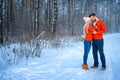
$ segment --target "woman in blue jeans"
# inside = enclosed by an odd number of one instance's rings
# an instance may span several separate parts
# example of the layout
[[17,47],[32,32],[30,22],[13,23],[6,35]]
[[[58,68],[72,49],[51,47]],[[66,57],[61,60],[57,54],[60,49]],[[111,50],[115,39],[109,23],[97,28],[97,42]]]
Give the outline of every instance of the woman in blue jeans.
[[83,40],[84,38],[84,50],[83,61],[82,68],[86,70],[89,70],[87,63],[88,54],[90,50],[91,47],[92,35],[93,30],[92,25],[91,19],[89,17],[85,17],[83,18],[85,22],[84,29],[83,31],[85,36],[84,36]]

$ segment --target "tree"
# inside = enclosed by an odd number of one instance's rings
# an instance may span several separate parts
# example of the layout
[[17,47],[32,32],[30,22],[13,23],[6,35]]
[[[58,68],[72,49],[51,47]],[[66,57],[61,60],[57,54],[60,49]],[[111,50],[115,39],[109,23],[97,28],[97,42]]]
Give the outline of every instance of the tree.
[[72,35],[78,33],[76,32],[75,19],[75,12],[76,14],[75,9],[75,0],[72,0]]
[[3,24],[2,20],[3,22],[2,15],[2,11],[3,7],[2,9],[3,1],[4,0],[0,0],[0,43],[3,43],[3,27],[2,22]]
[[52,27],[53,27],[52,31],[55,36],[56,31],[56,27],[57,19],[57,0],[54,0],[54,12],[53,21],[52,25],[53,23]]
[[35,0],[35,33],[36,37],[38,34],[39,26],[38,21],[39,23],[39,16],[38,12],[39,8],[39,0]]

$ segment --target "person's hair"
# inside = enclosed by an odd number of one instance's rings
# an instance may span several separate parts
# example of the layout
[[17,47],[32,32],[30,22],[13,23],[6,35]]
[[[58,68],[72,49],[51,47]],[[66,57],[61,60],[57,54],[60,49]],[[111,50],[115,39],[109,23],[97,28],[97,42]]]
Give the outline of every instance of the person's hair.
[[88,24],[91,26],[93,26],[93,22],[91,21],[90,20]]
[[95,13],[91,13],[89,16],[89,17],[93,16],[97,16],[96,15]]

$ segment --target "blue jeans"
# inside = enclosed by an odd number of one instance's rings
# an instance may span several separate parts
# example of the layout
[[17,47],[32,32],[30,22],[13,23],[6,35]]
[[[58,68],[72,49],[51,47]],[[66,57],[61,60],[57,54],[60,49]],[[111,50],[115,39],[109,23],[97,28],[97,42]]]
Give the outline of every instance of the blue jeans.
[[105,58],[103,47],[104,43],[103,39],[99,40],[93,40],[92,46],[93,48],[92,47],[93,51],[93,55],[94,61],[94,66],[98,67],[98,63],[99,65],[98,60],[98,50],[99,52],[100,58],[102,63],[102,67],[106,67],[106,63]]
[[89,53],[91,46],[91,41],[88,41],[84,40],[84,50],[83,63],[86,64],[87,64],[88,53]]

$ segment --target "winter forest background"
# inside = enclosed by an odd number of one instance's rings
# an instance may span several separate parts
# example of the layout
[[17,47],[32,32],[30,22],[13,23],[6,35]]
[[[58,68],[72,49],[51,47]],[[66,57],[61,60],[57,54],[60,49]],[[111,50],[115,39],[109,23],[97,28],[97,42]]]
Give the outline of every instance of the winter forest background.
[[[56,47],[61,45],[63,41],[60,39],[64,36],[76,36],[81,37],[79,36],[83,34],[82,33],[84,23],[83,18],[84,16],[88,16],[90,13],[95,12],[99,18],[103,20],[106,24],[107,28],[107,33],[119,33],[120,31],[120,17],[119,19],[120,13],[120,0],[0,0],[0,40],[1,46],[4,46],[6,51],[4,52],[3,52],[5,56],[4,55],[5,61],[7,57],[7,62],[11,62],[15,60],[16,56],[20,58],[24,57],[25,55],[27,59],[30,56],[40,56],[40,54],[43,48],[46,47],[52,46]],[[16,43],[20,44],[18,49],[16,45],[11,49],[10,46],[11,43]],[[9,53],[10,51],[15,54],[13,60]]]
[[[120,53],[120,25],[120,0],[0,0],[0,80],[89,80],[120,80],[120,64]],[[101,63],[98,68],[94,70],[92,69],[86,71],[81,67],[83,59],[84,49],[84,45],[81,39],[81,35],[83,34],[83,26],[84,24],[83,17],[88,15],[93,12],[97,14],[98,18],[99,18],[105,22],[108,31],[104,35],[104,50],[106,58],[107,65],[107,69],[104,71],[100,71]],[[88,57],[88,65],[89,67],[93,65],[92,47]]]
[[99,18],[105,21],[107,28],[107,33],[111,33],[120,32],[120,17],[119,19],[120,13],[120,1],[118,0],[0,0],[0,42],[3,43],[8,41],[9,42],[19,41],[23,40],[26,41],[30,40],[35,37],[36,37],[43,32],[47,33],[47,37],[50,36],[52,37],[52,32],[53,34],[54,35],[81,35],[84,23],[83,19],[81,19],[85,16],[88,16],[91,12],[95,12]]

